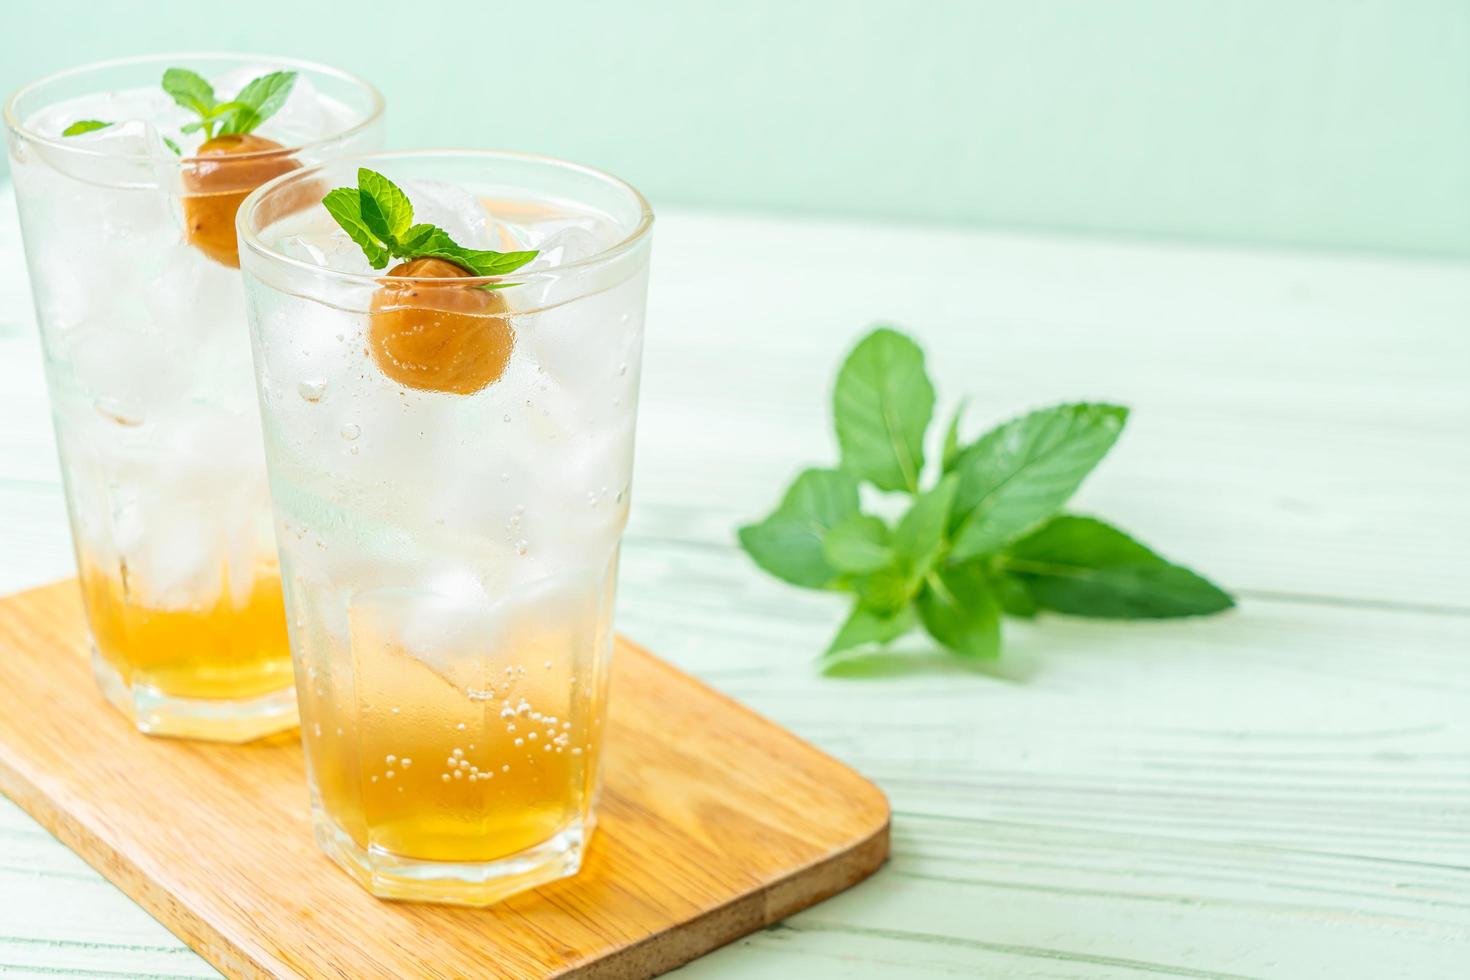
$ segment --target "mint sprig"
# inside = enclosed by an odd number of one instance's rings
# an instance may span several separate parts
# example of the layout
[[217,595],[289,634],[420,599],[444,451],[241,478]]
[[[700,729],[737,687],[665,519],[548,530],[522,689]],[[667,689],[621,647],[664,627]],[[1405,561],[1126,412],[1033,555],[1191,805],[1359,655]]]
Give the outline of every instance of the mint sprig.
[[[408,261],[420,258],[438,258],[458,265],[475,276],[491,277],[510,273],[533,261],[538,251],[499,252],[466,248],[458,244],[442,229],[430,224],[413,223],[414,209],[407,195],[387,177],[366,168],[359,168],[358,187],[335,188],[324,197],[322,203],[337,222],[363,251],[373,269],[382,269],[393,259]],[[489,284],[484,288],[500,288],[506,284]]]
[[196,73],[182,68],[170,68],[163,74],[161,86],[180,106],[197,114],[199,119],[183,125],[180,132],[190,133],[202,130],[207,141],[218,135],[237,135],[251,132],[282,107],[289,96],[297,76],[295,71],[277,71],[252,79],[231,101],[219,102],[211,84]]
[[[1129,414],[1125,407],[1082,402],[1053,406],[1010,420],[965,444],[960,435],[963,402],[948,424],[934,481],[924,488],[924,440],[936,400],[921,350],[908,336],[880,327],[859,342],[838,371],[833,404],[841,468],[805,470],[766,519],[739,529],[739,543],[761,569],[793,585],[852,594],[851,611],[826,650],[827,657],[893,641],[921,626],[942,646],[963,657],[990,659],[1000,655],[1003,617],[1033,618],[1043,611],[1093,618],[1153,619],[1214,614],[1234,606],[1232,596],[1196,573],[1172,563],[1101,519],[1058,513],[1121,434]],[[910,497],[908,508],[895,524],[861,511],[858,492],[861,483]]]
[[62,132],[62,137],[69,137],[99,130],[110,127],[114,123],[93,119],[91,120],[79,120],[66,127]]

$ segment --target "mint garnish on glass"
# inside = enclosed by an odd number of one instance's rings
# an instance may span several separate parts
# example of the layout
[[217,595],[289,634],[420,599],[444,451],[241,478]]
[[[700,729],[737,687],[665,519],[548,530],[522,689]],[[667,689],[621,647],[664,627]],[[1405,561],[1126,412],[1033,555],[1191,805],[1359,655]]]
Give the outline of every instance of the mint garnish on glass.
[[181,68],[169,68],[163,75],[161,86],[180,106],[196,113],[199,119],[181,126],[181,133],[191,133],[202,130],[207,141],[218,135],[239,135],[251,132],[282,107],[289,96],[297,76],[295,71],[277,71],[252,79],[231,101],[219,102],[210,83],[194,72]]
[[[231,100],[224,102],[218,100],[211,84],[195,72],[181,68],[170,68],[165,71],[161,83],[163,89],[179,105],[196,113],[199,119],[181,126],[181,134],[203,131],[206,142],[219,136],[248,134],[281,108],[289,96],[297,76],[295,71],[272,72],[252,80]],[[113,122],[94,120],[78,120],[61,131],[64,138],[108,128]],[[163,142],[175,155],[182,155],[178,143],[167,137],[162,137]]]
[[99,120],[79,120],[66,127],[62,132],[62,137],[70,137],[95,131],[109,127],[113,123]]
[[[358,188],[335,188],[324,197],[322,203],[337,222],[363,251],[374,269],[383,269],[392,258],[407,261],[425,258],[436,258],[455,264],[474,276],[490,277],[511,273],[536,258],[537,251],[500,252],[465,248],[453,241],[447,232],[431,224],[413,222],[414,210],[409,198],[398,186],[381,174],[362,167],[358,171]],[[503,284],[489,284],[485,288],[497,288]]]
[[[828,657],[864,646],[886,644],[921,626],[943,647],[965,657],[994,658],[1000,654],[1002,614],[1030,619],[1044,611],[1102,619],[1155,619],[1213,614],[1233,607],[1232,597],[1204,578],[1165,559],[1120,530],[1097,519],[1058,512],[1119,437],[1129,413],[1124,406],[1090,403],[1063,404],[1015,418],[964,444],[958,436],[963,403],[948,427],[934,477],[924,486],[924,440],[936,400],[921,350],[909,337],[882,327],[859,342],[839,370],[834,397],[834,420],[841,456],[840,468],[803,470],[769,517],[739,530],[739,543],[763,570],[795,586],[852,593],[851,612],[825,652]],[[907,510],[894,524],[860,510],[859,484],[911,497]]]

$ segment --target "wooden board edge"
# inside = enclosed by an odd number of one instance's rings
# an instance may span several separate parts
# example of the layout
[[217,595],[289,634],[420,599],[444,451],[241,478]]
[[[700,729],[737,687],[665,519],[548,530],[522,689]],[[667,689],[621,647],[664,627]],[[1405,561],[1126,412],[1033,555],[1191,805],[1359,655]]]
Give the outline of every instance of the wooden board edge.
[[250,980],[265,980],[294,974],[284,962],[258,959],[230,940],[158,882],[151,879],[138,864],[110,844],[101,830],[84,825],[22,772],[19,767],[0,750],[0,791],[33,819],[201,957],[225,975]]
[[572,968],[555,975],[562,980],[640,980],[661,975],[848,889],[877,872],[889,857],[891,820],[885,819],[881,827],[846,849],[795,870],[761,890],[753,890],[682,925],[672,938],[666,934],[651,936],[586,965]]
[[889,858],[891,835],[891,806],[882,790],[850,767],[780,725],[656,655],[623,634],[617,634],[618,645],[652,662],[655,667],[696,687],[807,753],[819,756],[848,773],[854,786],[863,792],[878,818],[872,830],[846,847],[794,869],[776,881],[750,891],[683,924],[676,933],[677,943],[668,934],[648,937],[593,962],[572,967],[556,975],[563,980],[640,980],[667,972],[848,889],[875,873]]

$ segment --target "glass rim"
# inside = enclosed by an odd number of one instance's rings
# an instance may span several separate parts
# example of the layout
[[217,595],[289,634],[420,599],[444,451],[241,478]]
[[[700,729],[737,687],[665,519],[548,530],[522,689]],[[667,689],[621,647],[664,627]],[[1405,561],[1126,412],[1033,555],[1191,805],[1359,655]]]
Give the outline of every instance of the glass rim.
[[307,181],[329,168],[360,165],[374,161],[460,157],[527,162],[581,173],[613,187],[630,196],[639,210],[639,218],[632,230],[617,242],[584,258],[536,271],[519,270],[495,276],[469,276],[452,280],[457,285],[505,283],[513,285],[560,276],[569,270],[577,270],[606,263],[629,251],[647,237],[654,222],[654,214],[650,204],[641,192],[624,180],[597,168],[547,155],[500,149],[431,148],[389,151],[344,156],[281,175],[258,187],[241,203],[236,216],[236,230],[241,245],[269,262],[284,265],[341,282],[362,285],[405,284],[409,285],[444,284],[443,277],[394,276],[376,272],[370,274],[342,271],[286,255],[262,242],[252,220],[267,197],[290,184]]
[[[386,103],[382,93],[366,79],[341,69],[308,60],[268,54],[210,51],[190,51],[143,55],[92,62],[51,73],[24,84],[6,99],[1,115],[7,128],[25,139],[80,158],[102,158],[125,162],[156,161],[155,156],[146,151],[135,153],[118,153],[68,141],[64,137],[41,134],[25,125],[15,110],[22,99],[43,87],[72,78],[110,69],[157,63],[210,59],[240,62],[261,61],[300,71],[307,71],[339,79],[367,93],[370,105],[365,116],[351,126],[324,137],[292,146],[230,155],[230,160],[245,162],[290,154],[349,140],[376,123],[384,115]],[[170,163],[177,169],[206,158],[195,156],[182,156]]]

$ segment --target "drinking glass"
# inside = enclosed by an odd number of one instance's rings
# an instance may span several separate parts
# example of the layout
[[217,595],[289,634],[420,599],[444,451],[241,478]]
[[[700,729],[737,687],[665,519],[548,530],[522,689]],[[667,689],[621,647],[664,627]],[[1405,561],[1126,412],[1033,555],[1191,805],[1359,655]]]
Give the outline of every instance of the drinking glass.
[[[148,733],[243,741],[294,725],[296,713],[234,238],[234,211],[249,191],[279,173],[381,143],[382,99],[367,83],[333,69],[277,57],[182,54],[101,63],[49,76],[18,91],[4,107],[12,172],[39,325],[74,546],[97,678],[106,696]],[[177,66],[236,83],[276,68],[298,72],[290,101],[260,128],[283,144],[278,148],[216,157],[177,155],[170,149],[190,140],[177,129],[179,113],[159,86],[165,69]],[[85,118],[116,122],[86,136],[64,136],[63,126]]]
[[[628,511],[652,213],[639,192],[611,176],[575,164],[506,152],[436,151],[341,159],[277,179],[249,197],[238,214],[242,263],[317,840],[327,853],[376,895],[475,905],[578,871],[593,824],[598,790],[619,544]],[[359,166],[378,171],[405,189],[419,220],[438,224],[463,243],[503,251],[538,250],[534,263],[503,277],[457,279],[408,278],[374,270],[318,202],[326,189],[357,185]]]

